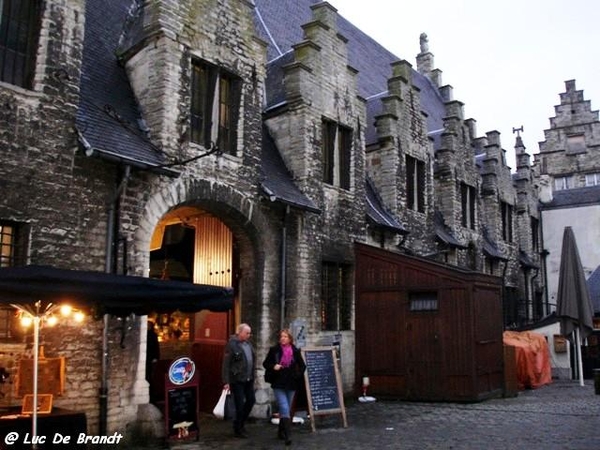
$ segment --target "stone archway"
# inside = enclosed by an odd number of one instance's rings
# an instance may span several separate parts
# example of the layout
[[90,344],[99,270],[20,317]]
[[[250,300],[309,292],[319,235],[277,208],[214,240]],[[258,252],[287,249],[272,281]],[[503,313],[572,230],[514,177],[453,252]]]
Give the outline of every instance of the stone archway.
[[[166,366],[170,358],[177,354],[188,353],[202,366],[201,409],[211,411],[222,388],[220,369],[223,347],[229,335],[240,321],[252,323],[255,330],[259,331],[265,300],[272,297],[276,288],[274,284],[264,282],[265,274],[274,272],[265,268],[265,254],[273,244],[264,244],[263,237],[274,235],[270,223],[261,211],[256,200],[240,193],[227,186],[197,180],[186,185],[179,181],[153,196],[148,202],[136,240],[138,259],[144,262],[150,276],[161,276],[167,260],[173,259],[166,267],[166,276],[203,284],[226,285],[229,281],[235,290],[235,310],[231,313],[216,313],[200,312],[192,318],[180,317],[176,319],[189,321],[183,331],[188,340],[184,343],[173,342],[165,346],[162,365]],[[185,258],[171,258],[172,254],[163,255],[162,265],[153,258],[151,249],[160,249],[166,236],[174,243],[181,238],[193,247],[193,264],[185,263]],[[276,267],[277,261],[270,261],[269,265]],[[169,329],[169,322],[159,325]],[[159,391],[154,397],[165,396]]]

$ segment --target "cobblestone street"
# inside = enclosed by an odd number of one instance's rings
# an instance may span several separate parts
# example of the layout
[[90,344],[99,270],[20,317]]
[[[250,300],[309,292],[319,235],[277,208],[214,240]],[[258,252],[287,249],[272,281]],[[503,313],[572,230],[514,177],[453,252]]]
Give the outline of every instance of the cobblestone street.
[[[593,381],[587,380],[583,388],[575,381],[558,381],[535,390],[522,391],[517,397],[494,399],[472,404],[438,403],[413,403],[398,401],[378,401],[374,403],[352,402],[346,406],[348,428],[342,428],[341,415],[323,416],[317,417],[316,432],[312,432],[309,422],[294,425],[293,447],[305,450],[316,449],[342,450],[347,449],[390,449],[483,450],[600,450],[600,395],[595,395]],[[236,439],[231,437],[231,422],[218,421],[204,414],[201,418],[201,436],[198,442],[170,445],[177,449],[261,449],[284,448],[283,442],[276,439],[276,427],[265,420],[255,420],[247,426],[250,439]]]

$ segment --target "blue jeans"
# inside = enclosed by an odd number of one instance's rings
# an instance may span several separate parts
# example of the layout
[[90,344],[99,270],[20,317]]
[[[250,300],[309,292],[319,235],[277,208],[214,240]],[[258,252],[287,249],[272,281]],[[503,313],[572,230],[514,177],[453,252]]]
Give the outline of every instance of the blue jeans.
[[295,393],[295,390],[288,390],[277,388],[273,389],[278,408],[279,418],[291,418],[291,408]]

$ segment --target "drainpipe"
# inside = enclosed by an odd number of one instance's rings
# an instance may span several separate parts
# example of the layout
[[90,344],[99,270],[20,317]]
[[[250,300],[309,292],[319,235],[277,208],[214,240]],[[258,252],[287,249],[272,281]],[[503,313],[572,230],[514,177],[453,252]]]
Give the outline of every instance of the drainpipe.
[[[503,312],[507,311],[506,310],[506,279],[506,274],[508,266],[508,258],[504,263],[504,265],[502,273],[502,280],[501,299],[503,307]],[[503,324],[505,329],[506,325],[507,324]]]
[[287,204],[283,214],[281,234],[281,253],[280,276],[281,281],[280,296],[280,330],[284,328],[285,311],[286,293],[286,279],[287,257],[287,216],[289,212],[289,207]]
[[538,235],[540,239],[539,249],[541,249],[539,253],[542,262],[541,266],[543,279],[542,278],[543,284],[544,299],[546,314],[550,314],[550,308],[548,288],[547,262],[547,258],[550,253],[545,248],[544,242],[543,219],[543,211],[541,208],[539,211],[539,228]]
[[[101,384],[99,395],[99,435],[104,436],[107,430],[108,400],[108,339],[109,317],[108,313],[103,315],[102,351]],[[107,232],[105,258],[105,273],[113,273],[114,239],[114,234],[117,203],[125,189],[131,173],[131,167],[126,165],[124,174],[119,185],[116,190],[113,197],[108,203],[107,222]]]
[[[536,268],[533,272],[535,273],[531,278],[530,284],[531,283],[530,289],[531,287],[532,302],[535,302],[536,298],[535,299],[536,295],[535,282],[537,278],[538,278],[540,273],[540,269]],[[546,315],[546,311],[542,312],[542,317]]]

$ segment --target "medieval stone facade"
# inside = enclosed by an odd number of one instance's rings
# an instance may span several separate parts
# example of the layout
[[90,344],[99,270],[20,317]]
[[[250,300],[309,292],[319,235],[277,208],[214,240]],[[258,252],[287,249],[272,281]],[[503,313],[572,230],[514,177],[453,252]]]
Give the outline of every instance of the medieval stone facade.
[[565,81],[565,92],[560,94],[560,104],[555,106],[556,115],[550,119],[550,128],[544,131],[545,139],[540,145],[540,152],[535,155],[535,182],[539,184],[543,227],[544,249],[547,253],[545,259],[548,301],[552,305],[556,306],[556,293],[558,289],[558,276],[563,233],[566,226],[572,226],[576,238],[583,266],[588,278],[600,264],[600,254],[595,243],[599,237],[597,227],[592,225],[598,221],[598,206],[600,162],[599,145],[597,135],[600,124],[597,111],[591,109],[591,101],[585,100],[583,91],[577,89],[575,80]]
[[[174,224],[194,229],[193,264],[186,277],[195,283],[215,284],[217,271],[235,290],[235,309],[223,320],[225,334],[213,339],[214,328],[202,314],[194,316],[197,343],[217,353],[236,323],[252,324],[260,359],[281,326],[302,326],[306,345],[340,345],[344,390],[351,392],[355,383],[353,285],[354,243],[363,243],[502,278],[505,288],[505,326],[532,321],[545,313],[539,305],[544,279],[539,273],[540,227],[531,163],[520,138],[516,141],[517,173],[507,166],[498,131],[477,137],[474,119],[465,119],[462,103],[452,98],[452,87],[441,84],[441,71],[435,68],[426,37],[422,37],[416,70],[367,38],[326,2],[279,0],[234,1],[48,0],[37,10],[38,1],[22,1],[32,9],[29,34],[34,50],[24,56],[34,62],[31,79],[3,78],[0,84],[0,145],[6,158],[0,172],[5,194],[0,201],[0,225],[11,232],[10,256],[2,265],[45,264],[59,267],[150,276],[153,250],[162,246],[164,229]],[[66,356],[66,389],[55,405],[86,411],[90,432],[105,420],[107,431],[126,430],[148,403],[148,384],[144,378],[146,318],[132,317],[89,320],[83,328],[70,325],[44,333],[47,356]],[[98,402],[102,356],[101,336],[105,326],[109,335],[108,413],[103,418]],[[10,371],[30,347],[13,339],[9,348],[0,343],[1,361]],[[265,416],[269,410],[269,392],[259,373],[256,415]],[[192,351],[193,338],[170,351]],[[218,378],[210,388],[219,392],[218,366],[209,369]],[[217,270],[217,256],[227,256],[225,266]],[[5,401],[15,405],[21,400],[10,395]]]

